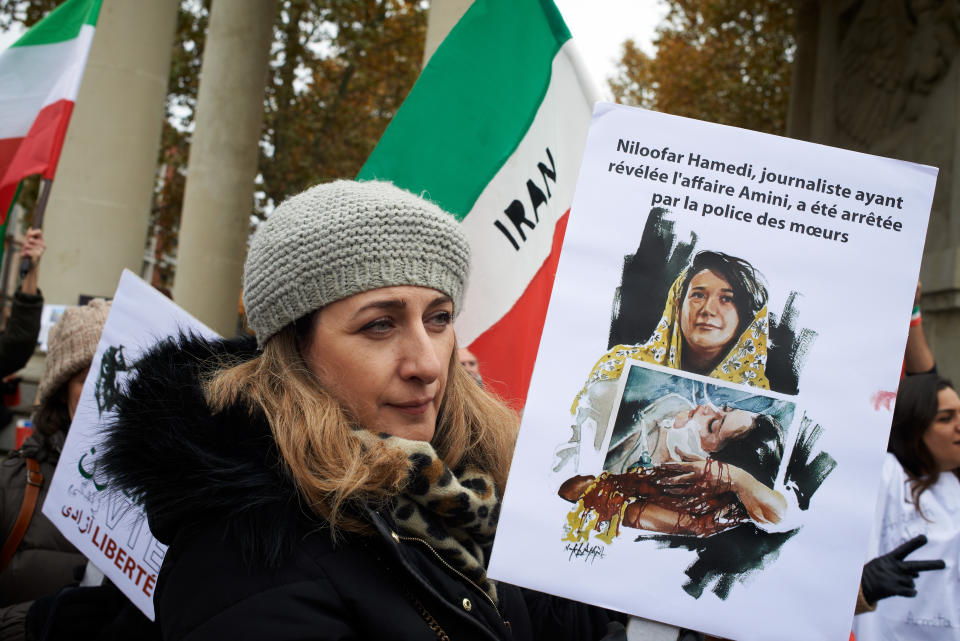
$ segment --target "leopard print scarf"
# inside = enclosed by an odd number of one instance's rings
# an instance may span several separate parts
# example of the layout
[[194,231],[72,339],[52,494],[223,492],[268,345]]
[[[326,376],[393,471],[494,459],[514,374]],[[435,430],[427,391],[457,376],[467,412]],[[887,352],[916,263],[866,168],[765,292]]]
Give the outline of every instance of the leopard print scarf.
[[496,602],[497,598],[496,583],[486,576],[487,554],[494,539],[500,508],[498,492],[490,475],[478,469],[469,467],[451,471],[437,455],[430,443],[371,433],[360,429],[356,435],[369,446],[378,441],[389,447],[401,448],[410,462],[407,486],[392,504],[391,514],[402,533],[426,541],[444,560],[483,590]]

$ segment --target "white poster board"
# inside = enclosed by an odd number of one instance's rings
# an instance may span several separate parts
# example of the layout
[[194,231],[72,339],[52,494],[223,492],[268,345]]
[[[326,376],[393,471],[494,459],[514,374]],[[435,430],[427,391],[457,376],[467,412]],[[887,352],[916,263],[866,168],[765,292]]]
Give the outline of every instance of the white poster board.
[[46,354],[48,347],[48,341],[49,333],[52,328],[61,317],[63,313],[69,306],[60,304],[49,304],[45,303],[42,310],[40,330],[37,340],[40,351]]
[[[494,578],[734,640],[834,640],[848,637],[891,417],[890,395],[897,387],[937,169],[628,107],[601,103],[596,105],[506,493],[489,571]],[[720,269],[696,267],[723,259],[733,271],[717,280]]]
[[42,510],[58,529],[141,610],[153,621],[154,616],[153,593],[166,548],[150,534],[143,510],[126,496],[109,490],[109,482],[97,474],[97,447],[100,429],[113,413],[113,396],[123,384],[125,370],[160,339],[186,331],[214,339],[217,335],[130,271],[125,270],[122,275],[73,420]]

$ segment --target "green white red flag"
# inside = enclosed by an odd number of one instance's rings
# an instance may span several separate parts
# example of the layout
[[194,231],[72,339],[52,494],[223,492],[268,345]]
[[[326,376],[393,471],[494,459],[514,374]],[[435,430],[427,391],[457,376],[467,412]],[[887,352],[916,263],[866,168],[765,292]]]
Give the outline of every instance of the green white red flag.
[[389,180],[408,190],[425,196],[459,218],[471,244],[473,263],[463,311],[456,323],[458,344],[476,353],[486,385],[515,405],[522,408],[533,369],[594,102],[599,99],[560,14],[551,0],[476,0],[438,48],[361,171],[358,178]]
[[53,178],[90,49],[102,0],[68,0],[35,25],[10,47],[0,53],[0,222],[6,219],[20,180],[38,173],[49,179]]

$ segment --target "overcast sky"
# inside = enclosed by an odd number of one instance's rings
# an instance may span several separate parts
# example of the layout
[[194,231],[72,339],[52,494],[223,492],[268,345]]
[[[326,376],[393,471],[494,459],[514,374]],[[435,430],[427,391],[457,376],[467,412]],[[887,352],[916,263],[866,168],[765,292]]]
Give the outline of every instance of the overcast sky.
[[581,54],[594,77],[594,81],[606,99],[611,97],[606,81],[611,76],[620,52],[620,48],[625,39],[632,38],[648,55],[654,53],[651,43],[654,35],[654,29],[666,15],[666,8],[661,0],[553,0],[560,10]]

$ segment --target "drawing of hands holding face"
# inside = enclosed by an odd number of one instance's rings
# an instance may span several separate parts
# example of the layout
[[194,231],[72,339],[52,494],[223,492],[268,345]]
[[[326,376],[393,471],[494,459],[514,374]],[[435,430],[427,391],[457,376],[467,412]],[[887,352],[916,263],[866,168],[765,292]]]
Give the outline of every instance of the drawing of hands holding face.
[[662,482],[666,493],[683,495],[689,493],[700,492],[707,487],[711,487],[717,492],[730,491],[735,493],[752,520],[760,524],[775,524],[780,522],[787,507],[787,503],[783,495],[759,482],[750,474],[741,468],[678,450],[682,461],[662,463],[663,467],[675,473]]

